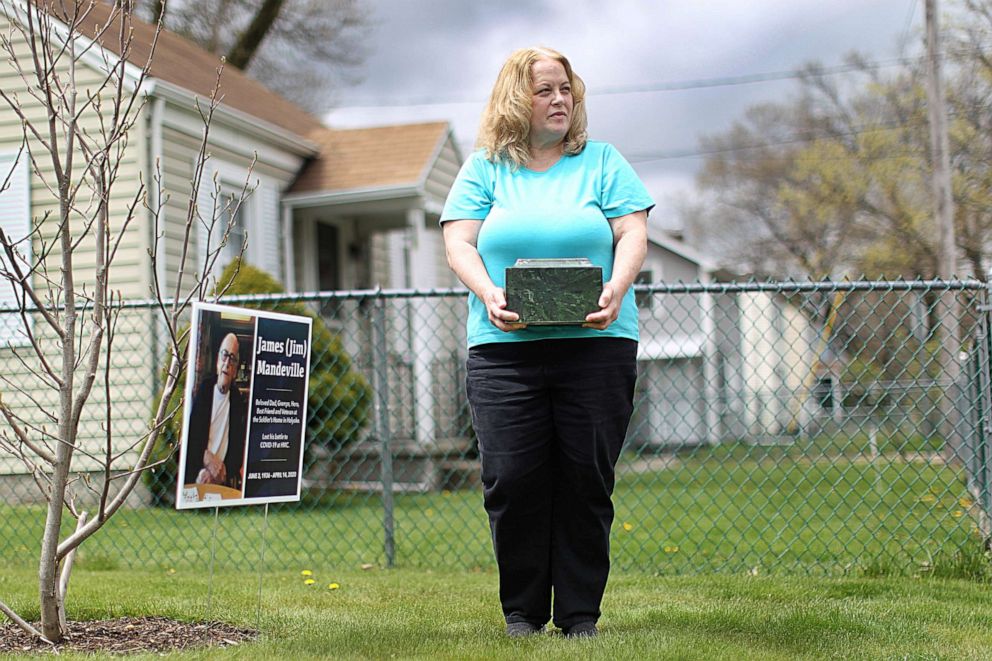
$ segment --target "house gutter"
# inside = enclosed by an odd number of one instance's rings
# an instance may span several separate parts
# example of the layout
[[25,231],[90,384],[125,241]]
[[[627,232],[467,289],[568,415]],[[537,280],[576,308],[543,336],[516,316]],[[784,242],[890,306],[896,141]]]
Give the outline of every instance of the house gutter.
[[293,220],[292,207],[284,202],[280,202],[280,208],[283,242],[283,251],[284,269],[283,278],[287,291],[291,292],[296,291],[295,272],[295,248],[293,242]]
[[150,227],[150,245],[154,247],[156,260],[152,277],[158,279],[160,286],[164,286],[167,272],[166,257],[164,246],[164,236],[161,236],[159,230],[163,228],[165,219],[161,202],[161,192],[165,187],[164,179],[162,126],[166,100],[158,95],[151,98],[151,111],[149,117],[149,136],[150,145],[148,151],[148,179],[150,207],[149,213]]
[[[161,165],[163,150],[162,132],[161,128],[165,102],[163,98],[145,96],[146,100],[150,101],[151,107],[148,117],[147,138],[148,143],[145,151],[149,207],[148,212],[148,222],[149,246],[154,248],[156,258],[154,266],[151,266],[149,275],[153,283],[157,279],[159,284],[158,291],[162,291],[165,285],[165,276],[167,272],[165,261],[164,236],[160,235],[159,229],[164,223],[164,214],[161,204],[161,192],[164,187],[164,169]],[[160,326],[152,321],[149,341],[151,345],[151,379],[156,398],[158,395],[160,383],[158,379],[160,372]],[[143,92],[148,95],[147,87]]]
[[[299,156],[314,157],[320,152],[317,144],[299,135],[242,111],[220,104],[215,108],[212,121],[229,128],[250,133],[275,144]],[[160,79],[155,79],[149,92],[182,106],[201,104],[205,111],[209,103],[209,99],[199,94]]]
[[290,194],[285,196],[283,200],[286,205],[293,208],[302,208],[362,202],[380,201],[423,196],[422,186],[418,184],[397,186],[384,186],[350,189],[338,191],[324,191]]

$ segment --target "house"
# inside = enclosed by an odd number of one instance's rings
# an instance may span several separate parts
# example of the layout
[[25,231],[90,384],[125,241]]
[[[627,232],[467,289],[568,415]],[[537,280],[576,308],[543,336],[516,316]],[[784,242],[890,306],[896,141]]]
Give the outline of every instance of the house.
[[[210,248],[220,244],[223,223],[231,222],[231,239],[210,271],[214,277],[238,254],[242,239],[248,238],[245,259],[276,277],[290,290],[450,286],[455,282],[447,267],[437,222],[443,201],[462,161],[446,122],[337,131],[234,68],[221,68],[221,59],[177,35],[133,19],[133,38],[123,66],[124,88],[142,104],[120,159],[119,181],[110,203],[110,224],[121,224],[140,181],[148,185],[148,208],[140,207],[123,237],[111,276],[113,290],[125,299],[148,299],[156,277],[165,292],[190,290],[190,267],[204,267]],[[153,329],[154,313],[148,310],[129,316],[116,341],[116,366],[131,375],[126,386],[112,389],[119,438],[143,431],[159,374],[165,339]],[[40,159],[41,177],[17,157],[24,137],[18,115],[5,104],[0,105],[0,182],[12,171],[6,190],[0,193],[0,225],[12,236],[27,236],[33,221],[58,208],[46,185],[54,170]],[[78,28],[76,85],[81,99],[99,84],[120,59],[113,29],[100,36],[97,26],[110,20],[111,4],[98,2]],[[434,388],[432,352],[445,336],[407,338],[390,353],[408,366],[415,399]],[[26,55],[25,41],[10,26],[25,23],[28,0],[4,0],[0,5],[0,33],[13,35],[15,51]],[[17,93],[30,117],[41,117],[15,67],[6,57],[0,64],[0,88],[11,95]],[[18,368],[10,346],[24,343],[9,315],[2,315],[0,341],[0,369],[12,375]],[[184,234],[200,149],[205,141],[206,159],[196,200],[196,211],[203,219],[220,218],[214,227],[198,221],[187,245]],[[426,443],[436,433],[420,404],[407,406],[415,438]],[[43,405],[52,402],[52,393],[38,395],[36,386],[24,386],[23,398],[5,388],[5,402],[30,407],[26,397],[33,393]],[[98,440],[103,415],[95,409],[93,416],[84,416],[83,436]],[[0,456],[0,473],[21,472],[25,468],[12,457]],[[206,133],[203,119],[219,81],[217,105]],[[187,248],[190,258],[184,282],[179,281],[179,265]],[[14,292],[4,282],[0,304],[11,304]],[[96,465],[80,455],[75,466],[83,471]],[[137,83],[155,42],[147,79]],[[93,272],[80,268],[78,279],[92,282]],[[91,405],[100,408],[103,395],[98,387]],[[355,356],[368,355],[367,347],[352,346]],[[328,319],[343,326],[355,320]],[[96,122],[92,112],[81,121]],[[133,360],[138,350],[145,360]]]
[[[438,222],[445,199],[462,163],[448,123],[435,123],[342,130],[322,129],[311,135],[320,147],[320,157],[310,162],[283,197],[284,210],[293,229],[294,268],[287,275],[289,287],[304,291],[358,290],[379,287],[386,289],[430,289],[452,287],[458,283],[448,266]],[[390,302],[390,327],[398,328],[411,324],[431,331],[390,333],[389,372],[406,385],[390,389],[390,426],[396,438],[422,446],[454,433],[437,429],[438,422],[452,419],[451,409],[458,407],[455,398],[441,396],[456,392],[453,346],[462,346],[462,323],[440,327],[432,322],[437,312],[432,301],[408,299]],[[328,321],[339,329],[349,351],[369,375],[373,372],[371,353],[355,316],[339,315]],[[460,319],[463,312],[459,309],[451,314]]]
[[720,409],[721,433],[725,439],[757,443],[776,443],[792,435],[821,413],[811,397],[818,361],[818,326],[801,304],[780,292],[751,288],[717,297],[717,325],[721,330],[715,339],[720,374],[717,386],[722,404]]
[[[714,318],[712,295],[706,294],[637,293],[640,315],[639,374],[634,413],[628,431],[628,442],[634,446],[663,447],[718,441],[718,424],[713,417],[716,411],[715,373]],[[710,283],[716,268],[708,259],[681,241],[649,224],[647,255],[637,283]]]
[[627,439],[634,448],[658,450],[731,441],[765,442],[801,427],[821,412],[811,405],[810,392],[818,355],[816,327],[802,308],[780,294],[759,289],[733,288],[723,292],[691,290],[692,283],[710,284],[734,278],[719,270],[703,255],[677,239],[653,227],[649,229],[649,248],[639,283],[662,282],[673,286],[671,291],[638,294],[641,319],[641,339],[638,352],[639,376],[634,412]]

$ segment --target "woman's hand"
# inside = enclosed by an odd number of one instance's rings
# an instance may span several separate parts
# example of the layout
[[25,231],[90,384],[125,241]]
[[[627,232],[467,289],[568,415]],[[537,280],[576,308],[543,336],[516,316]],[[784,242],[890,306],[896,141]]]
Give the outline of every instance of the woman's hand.
[[604,330],[617,319],[621,307],[623,296],[617,295],[612,283],[608,282],[604,285],[598,304],[601,309],[588,315],[583,327],[591,328],[599,330]]
[[506,301],[503,288],[493,286],[486,290],[481,298],[486,306],[490,322],[501,331],[508,332],[525,328],[526,324],[519,322],[519,315],[514,312],[506,310]]

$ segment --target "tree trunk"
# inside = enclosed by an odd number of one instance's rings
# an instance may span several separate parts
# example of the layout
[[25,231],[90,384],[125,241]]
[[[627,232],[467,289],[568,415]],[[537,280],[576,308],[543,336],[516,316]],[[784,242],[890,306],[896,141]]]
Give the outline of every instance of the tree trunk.
[[[41,548],[39,567],[39,590],[41,614],[41,632],[49,641],[60,642],[64,636],[60,621],[59,568],[57,552],[61,528],[63,511],[63,501],[68,475],[68,468],[71,457],[66,443],[60,443],[57,449],[57,462],[54,467],[47,514]],[[69,422],[65,419],[60,426],[64,426]]]
[[237,42],[231,49],[226,59],[228,63],[242,70],[246,69],[258,49],[280,13],[284,0],[264,0],[263,4],[253,18],[250,24],[239,37]]

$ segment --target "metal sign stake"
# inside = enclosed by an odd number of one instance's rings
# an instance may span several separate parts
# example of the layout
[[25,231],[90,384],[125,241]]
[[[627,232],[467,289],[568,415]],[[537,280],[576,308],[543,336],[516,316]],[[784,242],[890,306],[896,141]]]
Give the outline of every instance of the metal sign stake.
[[208,581],[208,600],[206,617],[209,621],[212,611],[212,586],[214,573],[216,538],[218,523],[219,511],[219,507],[214,507],[215,515],[212,529],[210,549],[211,547],[210,565]]
[[256,619],[256,629],[260,631],[260,617],[262,598],[262,582],[264,569],[265,536],[267,525],[267,520],[269,504],[265,502],[260,544],[259,569],[258,597]]

